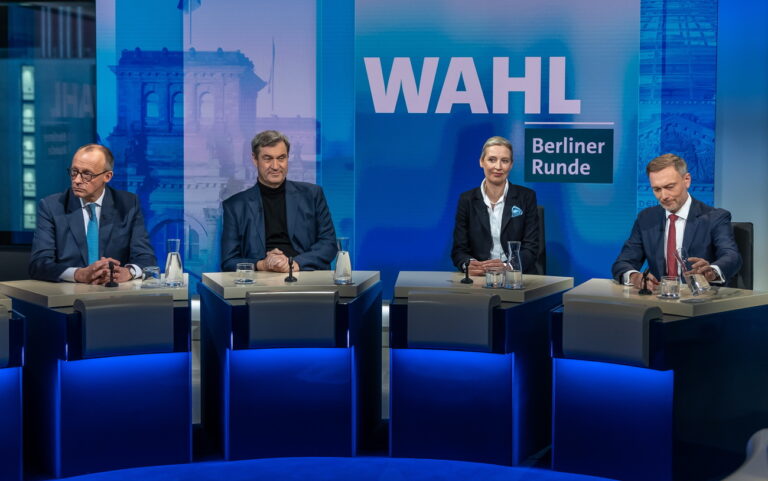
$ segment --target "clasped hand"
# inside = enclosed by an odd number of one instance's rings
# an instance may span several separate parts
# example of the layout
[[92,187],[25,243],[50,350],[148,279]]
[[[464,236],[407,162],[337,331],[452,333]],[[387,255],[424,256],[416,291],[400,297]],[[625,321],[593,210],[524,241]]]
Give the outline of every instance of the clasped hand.
[[[289,258],[280,250],[276,248],[267,252],[267,256],[263,259],[257,262],[257,269],[261,271],[283,272],[285,273],[289,272]],[[298,263],[294,261],[293,266],[294,272],[298,272],[300,268]]]
[[504,263],[499,259],[491,259],[484,261],[480,261],[472,259],[469,263],[469,276],[481,276],[485,274],[486,269],[495,267],[502,268],[504,267]]
[[86,267],[77,269],[74,275],[75,281],[79,283],[98,284],[104,284],[110,281],[110,276],[109,263],[114,263],[114,280],[119,283],[127,282],[133,279],[130,269],[120,266],[120,261],[110,258],[102,258]]

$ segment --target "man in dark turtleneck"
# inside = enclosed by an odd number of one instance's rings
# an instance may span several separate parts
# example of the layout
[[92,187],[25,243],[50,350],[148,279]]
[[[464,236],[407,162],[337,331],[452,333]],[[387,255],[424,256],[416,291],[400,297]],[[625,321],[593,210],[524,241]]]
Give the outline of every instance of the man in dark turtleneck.
[[252,157],[258,172],[258,181],[254,187],[230,197],[223,202],[224,218],[221,247],[222,271],[234,271],[238,263],[253,262],[257,270],[288,272],[290,256],[294,259],[294,270],[329,269],[331,261],[336,254],[335,233],[331,217],[322,189],[317,185],[286,180],[290,143],[284,135],[274,130],[269,130],[257,134],[252,141]]

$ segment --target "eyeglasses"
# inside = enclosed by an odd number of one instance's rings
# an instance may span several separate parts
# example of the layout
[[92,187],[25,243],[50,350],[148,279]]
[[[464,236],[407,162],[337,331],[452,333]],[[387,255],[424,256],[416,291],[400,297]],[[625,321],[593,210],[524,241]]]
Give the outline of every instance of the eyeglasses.
[[94,178],[104,174],[111,171],[110,170],[106,170],[100,173],[96,174],[89,172],[82,172],[76,169],[72,168],[66,168],[67,172],[72,180],[76,179],[79,174],[83,182],[87,183],[93,180]]

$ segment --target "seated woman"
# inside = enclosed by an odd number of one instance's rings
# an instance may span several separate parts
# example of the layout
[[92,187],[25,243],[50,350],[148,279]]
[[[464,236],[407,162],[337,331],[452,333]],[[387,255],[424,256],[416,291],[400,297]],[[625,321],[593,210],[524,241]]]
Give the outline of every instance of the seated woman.
[[487,140],[483,147],[479,163],[484,172],[485,176],[481,186],[463,193],[459,198],[453,235],[452,260],[455,266],[463,271],[464,265],[469,262],[469,275],[482,275],[487,267],[502,266],[502,257],[506,258],[507,241],[521,241],[521,258],[524,273],[535,273],[535,263],[539,249],[539,222],[536,195],[534,191],[525,187],[512,184],[508,181],[508,176],[513,164],[512,146],[508,140],[502,137],[494,136]]

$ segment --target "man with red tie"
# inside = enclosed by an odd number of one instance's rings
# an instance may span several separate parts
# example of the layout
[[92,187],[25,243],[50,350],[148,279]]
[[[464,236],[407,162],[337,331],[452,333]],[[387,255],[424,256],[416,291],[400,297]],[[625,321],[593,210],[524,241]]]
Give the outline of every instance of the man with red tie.
[[663,275],[681,275],[681,268],[675,259],[674,252],[682,247],[686,251],[694,273],[702,274],[711,282],[724,283],[739,271],[742,261],[735,242],[731,225],[731,215],[727,210],[711,207],[691,197],[687,191],[692,181],[685,160],[673,154],[669,153],[659,156],[648,163],[646,170],[653,193],[659,202],[658,206],[646,208],[639,213],[629,237],[612,267],[613,277],[620,283],[641,288],[642,275],[639,271],[647,259],[648,265],[648,288],[655,287]]

